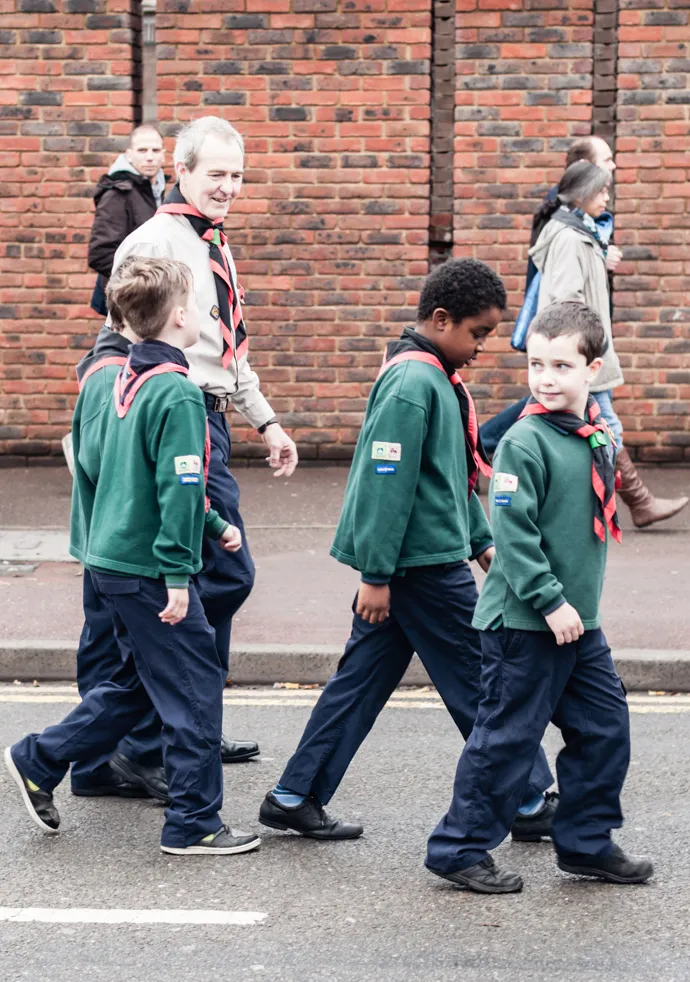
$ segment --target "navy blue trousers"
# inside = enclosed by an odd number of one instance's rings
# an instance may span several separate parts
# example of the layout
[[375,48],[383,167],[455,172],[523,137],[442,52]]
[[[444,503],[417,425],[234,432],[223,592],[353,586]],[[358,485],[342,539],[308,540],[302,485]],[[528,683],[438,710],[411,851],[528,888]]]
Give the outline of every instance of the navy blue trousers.
[[237,553],[229,553],[222,549],[215,540],[204,537],[202,550],[203,568],[196,578],[197,588],[209,623],[215,631],[218,654],[223,664],[228,668],[232,618],[248,597],[254,584],[255,567],[246,539],[244,526],[239,509],[240,492],[237,482],[229,470],[231,447],[230,431],[225,414],[213,411],[214,398],[206,395],[206,400],[211,446],[210,461],[206,492],[212,507],[227,521],[241,530],[243,543],[242,547]]
[[[77,657],[77,679],[79,691],[82,698],[99,683],[107,681],[122,667],[122,654],[115,636],[112,609],[98,594],[94,587],[90,571],[85,567],[83,574],[83,598],[85,621],[80,639]],[[130,759],[142,765],[150,767],[162,765],[161,722],[157,713],[152,708],[121,742],[117,749]],[[111,772],[107,765],[110,754],[92,759],[76,762],[71,771],[71,784],[73,788],[82,788],[110,782]]]
[[37,734],[30,734],[12,747],[12,754],[21,771],[44,790],[52,791],[64,777],[71,762],[112,753],[122,738],[154,708],[161,717],[163,758],[171,803],[166,811],[161,843],[179,848],[192,844],[220,828],[223,787],[220,747],[222,720],[222,698],[225,676],[216,648],[214,633],[208,624],[194,585],[189,590],[189,611],[185,619],[175,626],[162,623],[158,615],[167,603],[167,590],[162,580],[107,575],[91,571],[94,587],[101,601],[111,607],[115,631],[124,655],[119,670],[109,679],[87,692],[82,702],[62,722]]
[[500,441],[510,427],[516,423],[529,399],[529,395],[509,406],[480,426],[480,436],[485,450],[490,456],[494,453]]
[[[391,615],[384,623],[371,624],[354,614],[352,633],[336,673],[328,682],[311,715],[297,749],[280,779],[280,784],[299,794],[314,794],[323,805],[333,796],[353,757],[404,674],[415,650],[464,738],[469,738],[481,696],[481,652],[479,634],[471,625],[477,598],[476,585],[468,563],[463,562],[442,566],[417,567],[391,579]],[[545,757],[537,743],[529,766],[534,765],[527,797],[533,798],[554,783]]]
[[560,800],[553,822],[552,839],[558,854],[608,855],[612,850],[611,830],[622,826],[620,795],[629,763],[630,747],[629,718],[624,688],[614,666],[609,647],[601,630],[587,630],[579,640],[559,647],[552,633],[501,629],[481,633],[483,657],[482,674],[483,695],[476,723],[458,764],[451,807],[428,840],[427,866],[447,873],[480,863],[507,836],[528,782],[531,763],[550,720],[561,730],[565,744],[556,761]]
[[[206,396],[211,446],[207,491],[212,506],[226,520],[241,529],[244,546],[236,553],[227,553],[212,539],[204,538],[202,550],[203,570],[196,578],[196,585],[208,622],[214,630],[218,654],[228,676],[229,654],[232,618],[247,598],[253,586],[255,571],[239,509],[239,486],[228,468],[231,451],[230,433],[225,414],[213,411],[214,397]],[[97,685],[108,680],[120,668],[121,656],[116,640],[111,614],[93,589],[89,572],[84,570],[84,603],[85,623],[82,631],[77,658],[77,677],[79,692],[83,696]],[[160,733],[161,723],[153,709],[123,741],[119,749],[128,757],[145,766],[159,766],[162,760]],[[107,756],[100,756],[92,760],[81,761],[72,768],[71,785],[76,788],[108,782]]]

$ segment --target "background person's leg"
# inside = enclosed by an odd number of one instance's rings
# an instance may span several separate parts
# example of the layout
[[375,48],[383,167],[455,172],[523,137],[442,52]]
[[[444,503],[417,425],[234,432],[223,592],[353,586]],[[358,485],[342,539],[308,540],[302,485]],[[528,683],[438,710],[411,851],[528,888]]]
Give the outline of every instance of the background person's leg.
[[480,426],[480,434],[482,443],[486,452],[490,456],[494,453],[500,441],[507,431],[519,418],[529,398],[529,395],[503,410]]

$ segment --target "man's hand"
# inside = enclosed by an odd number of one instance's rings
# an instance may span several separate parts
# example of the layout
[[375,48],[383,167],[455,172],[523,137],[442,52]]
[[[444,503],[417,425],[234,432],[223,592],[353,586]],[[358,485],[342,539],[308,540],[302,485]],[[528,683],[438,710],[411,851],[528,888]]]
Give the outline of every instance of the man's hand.
[[388,584],[380,585],[361,583],[359,588],[356,609],[356,613],[366,621],[372,624],[381,623],[389,617],[390,609],[390,588]]
[[545,616],[546,622],[554,634],[559,645],[576,641],[584,632],[584,628],[577,610],[566,602],[550,614]]
[[609,272],[614,272],[622,259],[622,252],[616,245],[610,245],[608,248],[606,258],[606,267]]
[[239,529],[233,525],[229,525],[220,537],[219,542],[222,548],[226,551],[233,553],[238,551],[242,546],[242,537]]
[[189,592],[187,588],[178,588],[168,587],[168,603],[164,610],[158,614],[163,623],[167,623],[174,625],[183,620],[187,616],[189,601]]
[[274,477],[284,476],[289,477],[293,474],[298,462],[298,455],[296,445],[279,424],[275,423],[268,426],[262,436],[263,440],[270,452],[270,456],[266,459],[269,465],[274,471]]
[[482,553],[477,557],[477,561],[482,570],[487,574],[496,551],[494,546],[490,546]]

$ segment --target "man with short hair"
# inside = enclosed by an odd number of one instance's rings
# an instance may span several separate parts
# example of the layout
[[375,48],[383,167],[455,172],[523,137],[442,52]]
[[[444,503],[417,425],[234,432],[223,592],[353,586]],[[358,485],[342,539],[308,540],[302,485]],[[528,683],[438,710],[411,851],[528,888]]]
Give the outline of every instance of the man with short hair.
[[116,249],[129,234],[152,217],[162,202],[165,190],[166,178],[162,170],[165,154],[162,137],[154,125],[148,123],[135,128],[131,133],[128,147],[117,159],[107,174],[102,176],[98,183],[94,197],[96,212],[89,242],[88,263],[99,275],[90,305],[104,317],[107,313],[104,290],[111,273]]
[[[576,140],[567,151],[565,169],[580,160],[586,160],[611,173],[615,172],[616,166],[612,149],[606,141],[597,136],[588,136]],[[482,442],[487,453],[493,454],[501,439],[511,426],[517,421],[527,402],[528,395],[486,421],[480,428]],[[622,258],[622,250],[610,243],[606,253],[606,263],[609,276],[615,271]],[[613,235],[613,215],[609,212],[604,212],[597,222],[606,231],[608,243]],[[534,246],[545,223],[539,222],[539,209],[534,217],[530,239],[530,248]],[[527,264],[525,295],[538,271],[530,256]],[[558,185],[554,185],[545,197],[545,201],[554,200],[557,194]]]
[[[275,476],[291,476],[298,462],[296,445],[281,427],[268,401],[261,393],[258,376],[251,370],[247,356],[248,343],[242,308],[243,291],[238,282],[235,266],[222,225],[241,189],[244,169],[244,145],[240,133],[225,120],[211,116],[198,118],[180,129],[173,152],[177,182],[154,217],[128,236],[115,254],[114,269],[129,255],[166,257],[184,261],[192,270],[196,300],[201,319],[201,339],[187,352],[191,378],[203,390],[208,417],[211,447],[207,492],[213,509],[242,532],[243,547],[231,555],[206,538],[203,549],[203,569],[196,584],[209,622],[215,630],[217,650],[225,669],[228,665],[232,618],[252,590],[255,572],[239,510],[239,488],[228,468],[231,450],[230,433],[225,413],[233,405],[263,437]],[[246,760],[260,752],[256,743],[224,741],[222,750],[225,763]]]

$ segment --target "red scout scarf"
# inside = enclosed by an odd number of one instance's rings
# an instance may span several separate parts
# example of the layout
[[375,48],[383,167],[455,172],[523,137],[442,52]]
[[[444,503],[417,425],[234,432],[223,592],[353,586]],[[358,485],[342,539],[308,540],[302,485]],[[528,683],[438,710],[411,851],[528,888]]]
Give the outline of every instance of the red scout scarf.
[[158,208],[156,214],[184,215],[200,238],[209,243],[210,265],[214,275],[218,304],[211,309],[211,315],[220,322],[223,340],[222,364],[226,370],[235,356],[239,361],[246,353],[248,343],[240,302],[243,297],[242,287],[234,284],[230,267],[224,248],[227,242],[221,223],[214,224],[194,207],[188,204],[180,191],[179,186],[175,185],[165,199],[165,203]]
[[115,355],[102,358],[94,363],[85,371],[83,375],[78,376],[78,381],[79,391],[81,392],[86,382],[94,373],[107,366],[112,365],[124,366],[126,362],[126,356],[123,355],[119,356]]
[[[127,414],[138,391],[151,377],[170,372],[175,372],[188,376],[190,368],[182,351],[156,339],[132,345],[128,358],[115,380],[113,391],[116,411],[119,418],[123,419]],[[206,420],[203,466],[205,487],[207,486],[211,447],[208,420]],[[205,511],[209,512],[210,502],[206,495],[205,502]]]
[[445,374],[452,384],[459,403],[465,441],[468,477],[468,499],[474,491],[480,472],[489,478],[492,472],[490,464],[481,442],[476,411],[470,394],[457,371],[447,363],[439,349],[432,343],[412,329],[406,327],[400,339],[387,344],[382,366],[378,377],[396,364],[410,360],[421,361],[434,366]]
[[588,440],[592,451],[592,484],[595,496],[594,530],[600,541],[605,542],[607,527],[614,541],[621,543],[622,536],[617,517],[615,492],[616,480],[615,470],[608,448],[611,444],[615,445],[610,429],[601,415],[600,408],[594,397],[590,395],[587,404],[588,422],[570,411],[551,411],[531,398],[525,407],[520,418],[530,415],[545,415],[547,423],[567,434],[574,434]]

